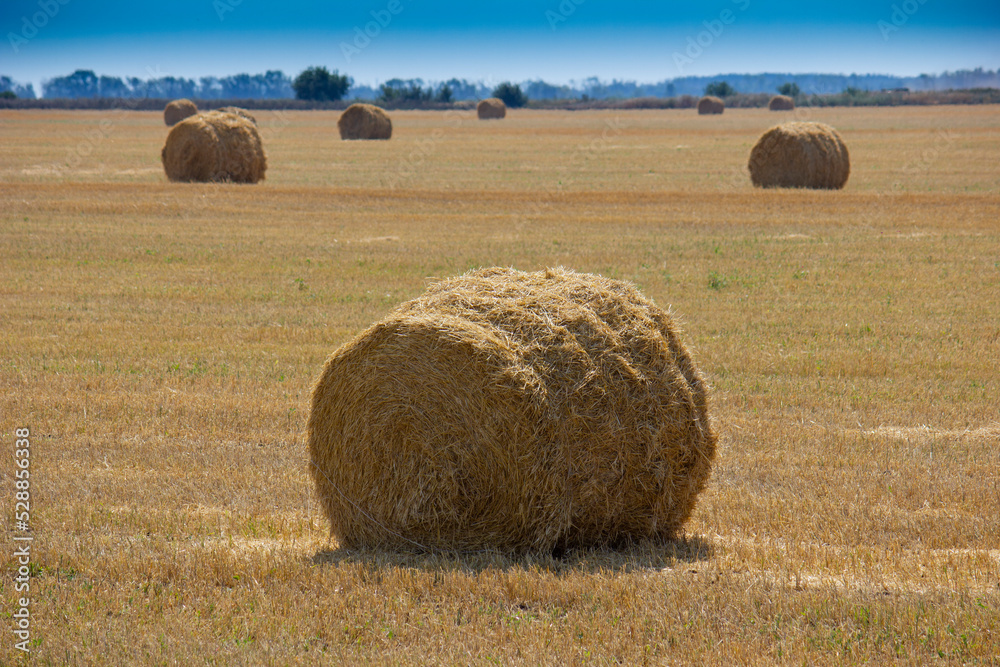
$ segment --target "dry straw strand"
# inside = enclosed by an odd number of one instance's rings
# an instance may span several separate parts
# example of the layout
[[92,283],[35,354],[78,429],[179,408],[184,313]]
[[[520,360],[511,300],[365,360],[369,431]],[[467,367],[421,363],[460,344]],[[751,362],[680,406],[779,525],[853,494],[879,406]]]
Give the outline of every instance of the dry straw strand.
[[850,174],[850,162],[847,148],[838,132],[829,125],[816,122],[789,122],[771,128],[760,137],[751,151],[748,165],[752,182],[756,187],[774,187],[828,189],[838,189],[843,188]]
[[505,117],[506,113],[506,105],[501,99],[493,97],[484,99],[479,102],[477,106],[477,115],[480,120],[501,119]]
[[391,138],[392,130],[391,120],[384,110],[379,107],[369,104],[357,103],[350,106],[344,111],[338,121],[338,127],[342,140],[387,140]]
[[795,109],[795,104],[793,98],[783,95],[776,95],[770,98],[768,106],[769,110],[774,111],[789,111]]
[[198,109],[194,102],[185,98],[170,101],[165,107],[164,112],[164,121],[167,126],[173,126],[182,120],[198,113]]
[[265,178],[266,159],[256,125],[242,115],[218,111],[209,111],[185,119],[173,127],[161,152],[161,157],[166,174],[171,181],[196,182],[224,181],[242,183],[255,183]]
[[241,107],[229,106],[218,108],[217,111],[224,113],[232,113],[241,116],[256,125],[257,125],[257,119],[247,110]]
[[403,304],[331,355],[314,389],[308,429],[312,473],[332,531],[342,546],[480,550],[486,548],[519,551],[606,544],[632,539],[673,537],[690,515],[710,473],[717,440],[709,422],[707,389],[669,316],[628,283],[561,269],[532,273],[492,267],[433,284],[423,296]]
[[710,115],[721,114],[724,112],[725,106],[724,102],[721,98],[713,96],[705,96],[700,99],[697,106],[698,115]]

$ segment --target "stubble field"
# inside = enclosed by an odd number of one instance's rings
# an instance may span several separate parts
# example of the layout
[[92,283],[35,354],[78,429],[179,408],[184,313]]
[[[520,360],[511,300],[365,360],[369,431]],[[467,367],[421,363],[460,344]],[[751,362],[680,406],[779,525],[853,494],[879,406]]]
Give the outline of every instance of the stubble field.
[[[692,111],[512,111],[504,121],[478,122],[467,112],[393,112],[394,136],[389,142],[340,142],[334,112],[257,112],[269,161],[267,180],[255,186],[168,183],[158,160],[167,131],[159,113],[0,111],[0,504],[3,508],[2,625],[15,626],[18,536],[31,535],[31,659],[38,664],[795,664],[1000,662],[1000,108],[803,109],[798,118],[834,124],[851,150],[852,174],[843,192],[758,191],[743,169],[752,144],[764,130],[793,114],[728,109],[722,117],[699,117]],[[433,280],[492,264],[534,270],[557,265],[634,281],[656,303],[672,308],[709,383],[720,452],[708,487],[679,542],[548,555],[371,553],[343,550],[330,539],[309,479],[304,432],[311,387],[331,351]],[[30,427],[30,534],[15,523],[15,431]],[[24,659],[11,629],[0,632],[0,664]]]

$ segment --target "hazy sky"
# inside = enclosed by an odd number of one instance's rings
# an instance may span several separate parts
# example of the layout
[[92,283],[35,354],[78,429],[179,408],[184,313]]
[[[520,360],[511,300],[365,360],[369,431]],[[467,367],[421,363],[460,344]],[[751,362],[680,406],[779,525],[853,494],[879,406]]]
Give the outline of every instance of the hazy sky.
[[467,0],[430,3],[424,0],[366,0],[350,3],[291,0],[279,3],[260,0],[174,0],[147,3],[140,0],[0,0],[0,72],[22,83],[34,83],[38,93],[40,81],[82,68],[116,76],[216,76],[280,69],[293,76],[310,65],[322,65],[349,74],[359,83],[375,84],[394,77],[439,80],[456,77],[489,82],[538,78],[557,84],[593,76],[653,82],[688,75],[770,72],[875,73],[909,75],[967,68],[1000,66],[1000,2],[993,0],[848,0],[824,3],[776,0],[734,0],[646,3],[629,0],[517,0],[479,5]]

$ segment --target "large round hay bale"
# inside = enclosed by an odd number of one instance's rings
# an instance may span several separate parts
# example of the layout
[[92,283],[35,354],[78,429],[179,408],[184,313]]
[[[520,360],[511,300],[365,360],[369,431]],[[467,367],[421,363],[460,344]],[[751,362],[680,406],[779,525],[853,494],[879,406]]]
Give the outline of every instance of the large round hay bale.
[[697,106],[698,113],[699,115],[722,114],[725,108],[725,105],[722,99],[714,96],[705,96],[700,99]]
[[256,118],[247,110],[241,107],[229,106],[218,108],[217,111],[225,113],[232,113],[243,117],[256,125],[257,123]]
[[187,118],[175,125],[169,134],[161,153],[161,157],[166,174],[171,181],[199,182],[224,181],[243,183],[255,183],[265,178],[266,159],[256,125],[241,115],[217,111],[210,111]]
[[500,98],[487,98],[480,101],[477,106],[477,117],[482,120],[495,119],[501,119],[505,117],[506,113],[506,105]]
[[668,313],[645,298],[629,283],[558,269],[532,273],[492,267],[433,284],[423,296],[403,304],[332,354],[314,388],[308,430],[312,474],[333,534],[342,546],[474,550],[543,551],[648,538],[671,539],[688,519],[710,473],[717,442],[707,414],[706,388]]
[[164,110],[164,121],[167,126],[173,126],[182,120],[198,113],[197,105],[189,99],[184,98],[171,101],[166,106]]
[[835,129],[826,124],[814,122],[790,122],[773,127],[761,136],[751,151],[748,165],[753,185],[760,187],[811,188],[816,189],[839,189],[844,187],[850,172],[849,154],[845,144]]
[[391,138],[392,130],[391,120],[384,110],[374,105],[358,103],[350,106],[345,110],[338,121],[338,126],[342,140],[386,140]]
[[794,110],[795,106],[793,98],[785,95],[776,95],[770,98],[768,108],[772,111],[785,111]]

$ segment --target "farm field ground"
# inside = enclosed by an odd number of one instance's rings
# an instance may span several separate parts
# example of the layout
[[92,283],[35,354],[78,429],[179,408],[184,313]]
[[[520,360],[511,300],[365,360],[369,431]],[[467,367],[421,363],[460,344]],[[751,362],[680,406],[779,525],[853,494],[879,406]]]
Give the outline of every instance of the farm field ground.
[[[802,110],[797,118],[832,123],[849,146],[853,172],[843,192],[754,190],[744,169],[748,153],[761,132],[793,115],[747,109],[701,118],[692,111],[512,111],[504,121],[479,122],[468,112],[393,112],[394,136],[389,142],[340,142],[334,112],[257,112],[270,168],[258,186],[168,183],[158,157],[167,132],[159,113],[0,110],[0,505],[3,509],[1,664],[23,659],[13,633],[16,592],[15,431],[30,427],[31,657],[36,664],[690,664],[999,663],[1000,637],[1000,108],[971,106]],[[401,302],[421,294],[430,280],[493,264],[532,270],[558,265],[633,281],[658,304],[671,307],[713,392],[711,412],[720,443],[714,472],[681,541],[548,555],[371,553],[343,550],[330,538],[308,474],[305,430],[311,387],[329,353]]]

